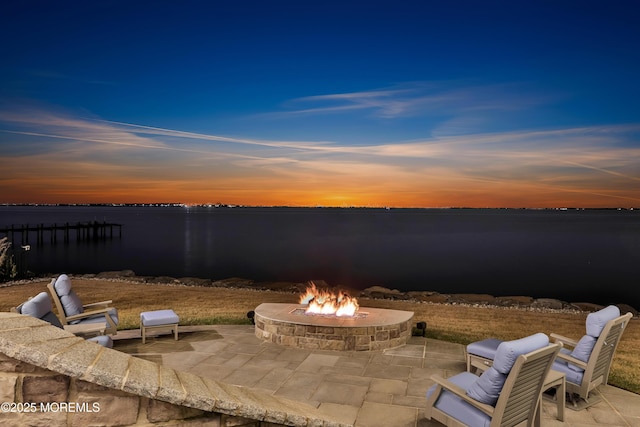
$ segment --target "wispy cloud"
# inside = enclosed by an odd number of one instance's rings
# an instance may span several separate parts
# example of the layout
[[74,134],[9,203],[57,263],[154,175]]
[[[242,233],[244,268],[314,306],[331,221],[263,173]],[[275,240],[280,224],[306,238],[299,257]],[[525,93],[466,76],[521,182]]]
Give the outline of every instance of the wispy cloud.
[[[639,202],[637,187],[640,180],[640,147],[633,143],[640,133],[640,125],[600,126],[431,137],[416,140],[354,145],[348,141],[266,140],[201,133],[90,118],[41,110],[2,110],[0,114],[0,145],[4,154],[1,167],[8,178],[0,179],[0,191],[5,194],[27,184],[32,192],[37,192],[37,182],[46,182],[49,189],[57,188],[57,194],[90,194],[92,188],[102,192],[110,183],[123,182],[133,192],[160,194],[163,188],[178,192],[194,201],[213,190],[235,197],[267,197],[270,193],[282,203],[285,194],[311,204],[322,192],[326,200],[369,200],[368,204],[383,203],[420,206],[478,204],[483,200],[495,199],[494,205],[522,205],[538,206],[562,200],[589,205],[605,205],[617,200]],[[377,98],[377,94],[371,93],[360,98]],[[236,200],[247,204],[253,200]]]
[[272,114],[281,117],[296,115],[328,114],[362,110],[374,117],[392,119],[431,114],[435,114],[447,116],[464,114],[468,115],[491,111],[509,111],[525,109],[550,101],[550,97],[533,91],[522,84],[474,85],[468,82],[450,82],[414,82],[376,90],[318,95],[299,98],[288,101],[285,105],[285,111]]

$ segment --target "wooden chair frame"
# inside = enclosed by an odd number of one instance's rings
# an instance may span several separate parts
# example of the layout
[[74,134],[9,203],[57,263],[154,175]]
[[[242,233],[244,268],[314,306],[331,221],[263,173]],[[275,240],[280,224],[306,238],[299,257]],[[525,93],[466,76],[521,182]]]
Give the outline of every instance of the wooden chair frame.
[[[606,324],[596,342],[589,358],[586,363],[571,356],[569,354],[559,353],[557,358],[566,361],[583,369],[584,371],[581,384],[576,384],[567,380],[567,392],[578,395],[587,403],[589,403],[589,393],[602,384],[607,384],[610,370],[614,355],[625,327],[632,316],[631,312],[606,322]],[[551,342],[559,342],[566,346],[573,348],[577,345],[578,341],[556,334],[550,334]]]
[[70,323],[77,320],[81,321],[88,318],[103,315],[106,321],[106,325],[105,334],[117,334],[117,326],[109,314],[109,310],[114,309],[110,306],[112,300],[97,302],[83,305],[84,312],[76,315],[67,316],[61,301],[55,289],[55,285],[56,279],[54,278],[47,286],[50,294],[58,312],[58,317],[63,325],[74,325]]

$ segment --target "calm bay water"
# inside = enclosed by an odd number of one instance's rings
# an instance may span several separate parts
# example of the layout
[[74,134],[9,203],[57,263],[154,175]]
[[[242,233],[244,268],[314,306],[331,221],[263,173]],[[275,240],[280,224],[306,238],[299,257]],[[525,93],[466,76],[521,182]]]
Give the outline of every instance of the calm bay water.
[[34,232],[29,238],[28,268],[37,273],[94,273],[102,271],[131,269],[139,275],[213,278],[243,277],[261,281],[304,281],[321,278],[329,283],[361,288],[378,285],[405,290],[431,290],[447,293],[487,293],[495,295],[527,295],[606,304],[623,302],[640,308],[640,296],[637,288],[640,259],[640,211],[566,211],[450,209],[317,209],[269,208],[94,207],[32,207],[0,206],[0,228],[14,224],[27,224],[103,221],[123,224],[121,238],[77,242],[72,234],[70,243],[51,244],[46,234],[43,244],[37,244]]

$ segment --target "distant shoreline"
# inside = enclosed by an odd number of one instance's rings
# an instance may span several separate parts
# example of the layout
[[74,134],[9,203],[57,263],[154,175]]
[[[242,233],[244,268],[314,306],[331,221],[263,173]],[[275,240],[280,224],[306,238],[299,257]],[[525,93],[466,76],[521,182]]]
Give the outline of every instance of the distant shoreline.
[[[604,306],[591,302],[569,302],[551,298],[535,298],[528,296],[495,296],[488,294],[470,294],[466,293],[450,294],[445,294],[434,291],[410,291],[404,292],[379,286],[373,286],[363,290],[345,289],[357,298],[403,301],[417,303],[428,303],[456,305],[481,306],[493,308],[519,309],[533,311],[558,312],[592,312],[600,309]],[[87,280],[136,283],[175,286],[200,287],[216,287],[250,289],[257,291],[290,293],[302,293],[308,284],[303,282],[265,281],[258,282],[248,279],[235,277],[217,280],[189,277],[177,278],[166,276],[138,276],[131,270],[121,270],[119,271],[109,271],[92,274],[80,274],[66,273],[72,278]],[[0,283],[0,288],[54,279],[58,274],[46,274],[33,278]],[[614,303],[624,312],[630,312],[634,315],[633,319],[638,319],[638,310],[634,307],[624,303]]]
[[360,209],[364,210],[368,209],[375,210],[445,210],[529,210],[542,211],[546,210],[555,211],[590,211],[594,210],[619,211],[640,211],[640,206],[636,207],[632,206],[628,207],[619,206],[597,207],[575,207],[570,206],[548,207],[517,207],[513,206],[495,207],[448,206],[408,206],[404,207],[396,206],[304,206],[283,205],[281,206],[257,205],[229,204],[220,203],[190,204],[178,202],[152,202],[148,203],[0,203],[0,206],[9,207],[166,207],[173,208],[177,207],[192,208],[245,209]]

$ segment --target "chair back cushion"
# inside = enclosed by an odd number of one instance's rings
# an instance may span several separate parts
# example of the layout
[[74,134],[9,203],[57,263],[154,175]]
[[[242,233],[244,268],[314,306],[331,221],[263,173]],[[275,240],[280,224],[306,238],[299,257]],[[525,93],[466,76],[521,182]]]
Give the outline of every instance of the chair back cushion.
[[587,335],[597,338],[599,337],[607,322],[621,316],[620,315],[620,311],[618,307],[613,305],[611,305],[596,312],[591,313],[587,316],[586,323],[586,331]]
[[503,342],[498,347],[494,361],[493,366],[499,373],[508,374],[513,366],[518,356],[528,353],[546,346],[549,344],[549,340],[548,336],[542,333],[536,333],[536,334],[516,340]]
[[[584,335],[578,342],[574,349],[570,354],[573,357],[586,363],[587,363],[595,345],[598,339],[589,335]],[[569,362],[568,366],[569,368],[578,372],[583,372],[583,369]]]
[[22,304],[20,310],[21,314],[28,315],[48,322],[55,326],[62,328],[62,324],[52,310],[52,303],[49,295],[45,292],[38,293],[38,295]]
[[69,278],[65,273],[59,276],[54,285],[55,290],[62,304],[66,317],[83,313],[84,311],[81,300],[73,290],[71,286],[71,282]]
[[498,372],[494,367],[489,367],[478,379],[475,383],[470,386],[466,393],[470,397],[480,402],[494,406],[495,406],[508,375]]

